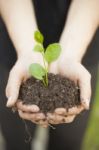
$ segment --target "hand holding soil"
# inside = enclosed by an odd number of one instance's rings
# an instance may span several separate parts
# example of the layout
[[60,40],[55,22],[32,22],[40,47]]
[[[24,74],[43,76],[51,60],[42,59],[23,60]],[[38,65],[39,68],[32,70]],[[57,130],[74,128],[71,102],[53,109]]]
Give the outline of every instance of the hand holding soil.
[[[74,106],[73,106],[67,110],[63,108],[59,108],[55,109],[55,113],[50,113],[48,114],[50,122],[51,123],[56,124],[60,122],[61,123],[63,123],[61,119],[63,119],[60,117],[63,117],[64,122],[68,123],[73,121],[75,117],[85,109],[89,109],[90,100],[91,92],[91,88],[90,75],[88,71],[79,63],[72,60],[66,59],[65,60],[64,55],[62,55],[59,60],[51,64],[50,68],[50,72],[55,74],[59,74],[69,79],[74,82],[76,86],[79,86],[80,93],[78,92],[76,99],[77,100],[77,96],[79,100],[78,101],[79,103]],[[72,88],[70,84],[71,92],[71,96],[72,94]],[[65,120],[64,118],[65,115]],[[65,97],[66,99],[66,96]],[[71,102],[71,99],[70,100]]]
[[[18,109],[19,114],[21,118],[26,119],[43,126],[48,126],[49,124],[53,124],[68,123],[73,121],[76,115],[78,115],[82,110],[90,108],[89,107],[90,97],[91,93],[90,84],[90,75],[86,69],[78,62],[74,61],[71,59],[66,59],[65,55],[62,53],[58,60],[52,63],[49,67],[49,72],[53,73],[53,74],[49,74],[49,82],[48,87],[45,87],[42,82],[33,78],[27,79],[29,78],[28,69],[29,65],[31,64],[32,60],[27,57],[21,57],[17,62],[13,68],[10,74],[9,78],[6,92],[8,97],[9,97],[7,105],[9,107],[16,105]],[[33,53],[34,62],[38,61],[41,65],[43,64],[41,58],[37,56],[36,58],[34,54]],[[25,80],[28,79],[26,82],[22,84],[19,94],[19,89],[21,84],[23,80]],[[16,102],[18,98],[22,100],[23,101],[21,101]],[[31,55],[30,53],[29,57],[32,58]],[[79,86],[80,90],[78,88]],[[54,96],[54,98],[51,97]]]
[[[85,103],[84,104],[84,100],[81,101],[80,99],[81,93],[79,93],[79,90],[76,85],[79,80],[84,79],[83,83],[87,81],[88,83],[88,77],[89,79],[89,86],[90,84],[90,79],[87,73],[88,73],[82,66],[81,64],[73,62],[70,65],[65,59],[64,63],[65,69],[62,70],[63,66],[60,60],[59,60],[56,62],[51,64],[50,68],[49,68],[51,73],[57,74],[62,74],[61,75],[60,77],[59,75],[57,75],[57,82],[55,83],[61,83],[61,80],[64,82],[62,89],[59,90],[63,90],[64,90],[64,86],[67,86],[65,92],[69,94],[68,97],[64,94],[62,98],[59,97],[61,96],[60,91],[57,91],[60,88],[54,87],[56,88],[56,93],[60,95],[58,95],[59,99],[56,100],[56,106],[58,105],[59,108],[54,109],[55,105],[50,107],[48,103],[46,98],[41,104],[41,108],[44,109],[44,105],[46,108],[45,112],[49,110],[46,109],[51,107],[52,108],[52,112],[47,112],[47,117],[40,113],[39,112],[37,117],[36,119],[37,112],[35,116],[31,111],[27,113],[25,112],[20,112],[20,117],[30,120],[33,122],[34,122],[43,126],[48,126],[49,123],[52,124],[69,123],[73,121],[75,117],[85,109],[89,109],[88,108],[89,101]],[[85,88],[85,93],[83,96],[87,96],[86,93],[86,89],[88,95],[88,92],[90,97],[90,90],[87,85]],[[22,102],[18,102],[18,106],[19,108],[23,108],[27,106],[25,105],[23,105]],[[74,82],[70,81],[72,80],[67,80],[66,78],[62,77],[62,80],[61,77],[62,76],[66,76],[66,77],[69,76]],[[68,99],[70,103],[68,104],[66,103],[65,98],[67,98],[69,97],[71,99]],[[28,81],[28,85],[29,83],[31,82],[29,81],[34,79],[29,79]],[[52,86],[54,86],[54,82],[56,81],[52,81]],[[64,102],[69,106],[65,107]],[[42,118],[38,119],[40,116],[38,115],[41,115],[41,117]],[[32,100],[30,100],[30,105],[32,102]],[[22,86],[26,89],[25,85]],[[86,98],[86,102],[88,99],[89,98]],[[85,76],[81,76],[84,74],[85,74]],[[82,68],[82,73],[80,73],[81,71]],[[81,74],[80,75],[80,76],[77,75]],[[37,84],[39,84],[38,81]],[[55,91],[51,90],[54,92],[55,92]],[[70,90],[69,88],[70,86]],[[68,91],[69,89],[69,93]],[[25,92],[24,90],[23,92]],[[27,96],[26,98],[28,98]],[[58,104],[57,102],[58,100]],[[43,106],[42,104],[43,102]],[[75,69],[76,68],[78,69]],[[50,80],[49,81],[50,83]],[[58,84],[57,85],[58,87]],[[61,87],[61,84],[60,85]],[[66,84],[68,85],[65,85]],[[52,97],[52,94],[51,95]],[[36,102],[37,104],[37,101]],[[39,101],[38,102],[39,104]],[[61,107],[62,106],[64,107]]]
[[[29,107],[34,104],[40,107],[39,111],[39,115],[43,117],[42,119],[41,117],[39,121],[37,117],[33,118],[36,120],[34,122],[39,124],[46,125],[44,124],[48,125],[49,123],[53,124],[66,123],[72,122],[75,117],[75,115],[79,114],[83,109],[83,107],[81,107],[79,91],[78,87],[73,82],[66,78],[59,75],[49,74],[49,85],[46,89],[46,86],[45,88],[41,81],[37,80],[34,78],[33,77],[29,79],[21,86],[19,98],[20,99],[24,100],[23,103],[23,107],[26,107],[24,106],[29,105]],[[28,113],[28,114],[20,112],[19,111],[20,116],[26,119],[27,119],[30,117],[34,117],[34,115],[31,111],[31,114]],[[18,107],[22,106],[22,102],[18,102]],[[45,116],[42,114],[43,112],[45,115]],[[33,121],[33,119],[31,120]],[[24,110],[25,112],[25,109]],[[45,120],[42,120],[43,119]]]

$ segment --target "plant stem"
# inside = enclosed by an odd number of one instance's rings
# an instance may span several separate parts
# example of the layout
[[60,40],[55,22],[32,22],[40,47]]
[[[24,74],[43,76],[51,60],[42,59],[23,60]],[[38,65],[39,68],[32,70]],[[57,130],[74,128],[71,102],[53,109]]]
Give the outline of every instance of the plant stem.
[[48,85],[46,83],[43,77],[43,80],[42,80],[45,87]]
[[48,67],[47,69],[46,64],[44,56],[44,52],[42,52],[43,59],[45,70],[45,78],[43,82],[43,84],[45,80],[46,86],[48,86]]

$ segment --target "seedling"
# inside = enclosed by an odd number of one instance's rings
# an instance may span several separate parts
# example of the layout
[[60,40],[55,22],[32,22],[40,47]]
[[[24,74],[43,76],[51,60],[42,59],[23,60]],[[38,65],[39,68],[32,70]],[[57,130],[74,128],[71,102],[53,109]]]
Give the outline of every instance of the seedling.
[[46,87],[47,85],[48,87],[48,68],[50,63],[56,60],[57,60],[60,55],[61,51],[61,45],[60,47],[59,43],[57,43],[49,44],[47,48],[45,49],[43,44],[44,40],[44,37],[40,31],[35,31],[34,36],[34,38],[37,43],[34,48],[33,51],[38,52],[40,52],[42,55],[43,59],[44,67],[37,63],[34,63],[30,65],[29,70],[30,74],[37,79],[42,80],[42,81]]

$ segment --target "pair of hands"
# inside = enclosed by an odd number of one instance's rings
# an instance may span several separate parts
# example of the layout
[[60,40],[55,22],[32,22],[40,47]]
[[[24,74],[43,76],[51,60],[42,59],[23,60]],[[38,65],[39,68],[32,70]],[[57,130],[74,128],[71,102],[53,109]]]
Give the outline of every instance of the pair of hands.
[[75,61],[72,60],[74,59],[66,59],[65,55],[63,54],[61,55],[59,59],[51,64],[49,68],[49,72],[56,74],[60,74],[65,76],[72,80],[77,84],[78,84],[80,88],[80,92],[81,104],[79,107],[74,107],[69,109],[68,112],[63,108],[56,108],[54,112],[52,113],[48,113],[46,117],[42,112],[41,114],[39,107],[35,105],[25,105],[21,102],[17,100],[21,83],[23,82],[30,77],[29,73],[28,72],[29,65],[32,63],[39,63],[43,66],[43,62],[41,54],[36,52],[28,52],[28,55],[27,53],[19,57],[16,63],[10,72],[10,73],[7,86],[6,89],[6,95],[8,99],[7,104],[8,107],[11,107],[16,106],[18,110],[19,114],[19,116],[23,119],[29,120],[33,122],[34,123],[39,124],[44,127],[46,127],[50,124],[70,123],[71,122],[73,121],[76,116],[77,115],[82,111],[85,109],[89,109],[90,98],[91,94],[91,88],[90,81],[91,77],[89,73],[79,62]]

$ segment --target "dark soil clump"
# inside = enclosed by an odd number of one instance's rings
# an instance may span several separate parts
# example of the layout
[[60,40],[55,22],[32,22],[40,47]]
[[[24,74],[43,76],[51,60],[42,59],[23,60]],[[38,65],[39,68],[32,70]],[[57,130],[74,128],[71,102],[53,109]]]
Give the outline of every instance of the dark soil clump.
[[70,80],[65,77],[58,75],[50,74],[48,75],[49,81],[48,87],[45,87],[42,82],[42,81],[36,79],[32,77],[29,79],[24,83],[21,86],[19,94],[19,99],[21,99],[22,100],[24,104],[34,104],[38,105],[41,111],[42,112],[46,113],[48,112],[52,112],[56,109],[55,108],[63,107],[67,109],[77,105],[80,105],[80,93],[78,88],[74,83],[74,82]]

